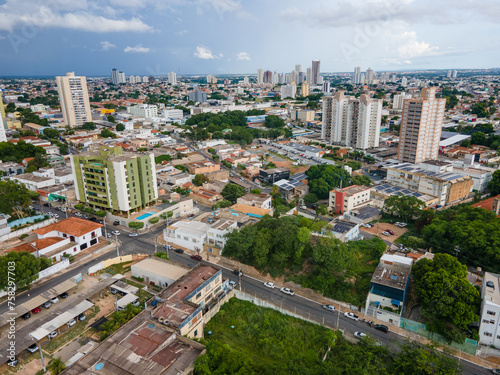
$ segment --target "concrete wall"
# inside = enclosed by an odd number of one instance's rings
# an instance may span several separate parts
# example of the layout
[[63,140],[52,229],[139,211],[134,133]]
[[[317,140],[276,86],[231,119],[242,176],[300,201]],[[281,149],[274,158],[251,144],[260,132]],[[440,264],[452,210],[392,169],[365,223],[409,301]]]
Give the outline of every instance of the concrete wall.
[[19,230],[14,231],[10,233],[0,237],[0,242],[2,242],[8,240],[12,238],[18,237],[26,233],[30,233],[34,230],[44,227],[48,225],[56,222],[56,219],[51,218],[42,222],[37,223],[28,227],[23,228]]

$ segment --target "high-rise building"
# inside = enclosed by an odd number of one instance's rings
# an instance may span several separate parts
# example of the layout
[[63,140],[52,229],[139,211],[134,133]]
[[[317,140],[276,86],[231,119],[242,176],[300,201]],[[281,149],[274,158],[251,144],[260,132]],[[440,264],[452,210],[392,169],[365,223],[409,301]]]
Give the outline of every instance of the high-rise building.
[[296,64],[295,67],[295,71],[298,73],[302,71],[302,67],[301,64]]
[[115,68],[111,70],[111,80],[113,84],[117,85],[122,83],[126,83],[126,79],[125,74],[123,71],[120,71]]
[[264,72],[262,68],[258,68],[260,69],[257,69],[257,84],[262,84],[263,82],[263,72]]
[[0,117],[4,117],[6,116],[5,109],[3,101],[1,91],[0,94]]
[[310,86],[312,83],[312,68],[310,67],[308,67],[306,71],[306,81]]
[[212,80],[213,76],[209,74],[210,75],[207,75],[206,79],[206,83],[211,84],[212,82]]
[[355,67],[354,71],[353,80],[353,84],[361,84],[361,68],[359,67]]
[[[3,121],[3,119],[1,115],[0,116],[0,142],[6,142],[7,140],[5,128]],[[1,97],[0,99],[1,101]]]
[[189,101],[192,101],[196,103],[198,102],[201,103],[207,102],[207,93],[196,89],[195,91],[191,91],[188,95]]
[[156,105],[142,104],[139,105],[131,106],[127,108],[127,112],[135,116],[146,118],[157,117],[158,115],[158,109]]
[[295,98],[296,96],[296,85],[290,84],[292,85],[285,85],[281,86],[281,99],[290,98]]
[[406,87],[408,83],[408,79],[406,77],[402,77],[401,82],[401,86]]
[[278,84],[279,82],[279,76],[277,71],[275,70],[273,73],[273,78],[272,83],[274,84]]
[[129,83],[131,84],[135,84],[136,82],[135,80],[135,76],[131,75],[130,77],[129,75]]
[[177,80],[176,73],[174,71],[170,71],[172,72],[168,73],[168,83],[172,85],[176,85],[177,84]]
[[304,82],[301,86],[301,96],[303,97],[307,97],[309,94],[309,89],[310,91],[309,84],[305,83]]
[[74,72],[69,72],[64,76],[57,76],[56,81],[61,109],[65,123],[71,127],[81,126],[86,122],[92,121],[92,117],[89,100],[86,78],[85,76],[75,76]]
[[452,74],[452,78],[456,78],[457,76],[457,70],[453,70]]
[[148,83],[149,81],[149,77],[147,76],[143,76],[142,78],[142,82],[144,83]]
[[124,153],[121,147],[102,147],[98,153],[87,153],[70,156],[75,185],[75,191],[77,200],[99,210],[111,210],[115,212],[128,213],[135,210],[141,209],[156,201],[158,195],[155,162],[153,153],[146,154]]
[[319,83],[320,79],[320,61],[318,60],[313,60],[312,63],[312,80],[311,84],[315,85]]
[[272,71],[268,70],[267,69],[264,73],[263,79],[263,83],[268,84],[272,84],[272,79],[273,79],[272,75]]
[[329,93],[330,91],[330,83],[329,81],[325,81],[323,84],[323,93]]
[[400,94],[398,94],[394,95],[393,99],[392,108],[396,110],[399,110],[403,108],[403,103],[405,99],[410,99],[413,97],[412,96],[403,92]]
[[349,96],[345,96],[343,91],[339,91],[333,96],[323,96],[323,103],[322,134],[322,139],[330,143],[362,149],[366,149],[379,146],[379,142],[382,108],[382,100],[378,99],[371,99],[368,95],[364,94],[357,98]]
[[421,90],[420,98],[408,99],[404,100],[400,132],[400,138],[398,152],[398,159],[401,161],[416,164],[428,160],[433,160],[437,159],[446,103],[446,99],[435,99],[436,87],[426,87]]
[[372,85],[374,80],[374,71],[370,68],[368,68],[366,72],[366,77],[367,83],[368,85]]
[[448,70],[447,74],[447,78],[451,78],[452,76],[452,71],[450,70]]
[[248,85],[250,82],[248,76],[245,76],[243,80],[243,84]]

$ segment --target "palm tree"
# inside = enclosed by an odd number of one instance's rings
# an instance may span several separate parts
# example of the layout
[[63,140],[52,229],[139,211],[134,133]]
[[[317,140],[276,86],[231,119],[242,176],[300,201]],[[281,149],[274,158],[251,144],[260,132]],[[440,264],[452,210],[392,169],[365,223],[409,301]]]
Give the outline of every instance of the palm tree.
[[19,218],[25,217],[26,215],[26,213],[24,211],[22,206],[15,206],[13,209],[12,214],[18,217]]
[[115,327],[115,322],[109,320],[102,324],[98,327],[102,334],[107,336],[113,332]]
[[119,327],[124,324],[126,320],[124,315],[121,311],[119,312],[115,312],[112,316],[112,320],[115,324],[118,328]]
[[63,372],[66,367],[64,363],[59,356],[58,358],[52,359],[49,363],[47,367],[48,370],[54,375],[58,375]]
[[140,308],[134,306],[130,304],[128,304],[125,309],[125,310],[122,311],[124,317],[127,321],[131,319],[140,312]]

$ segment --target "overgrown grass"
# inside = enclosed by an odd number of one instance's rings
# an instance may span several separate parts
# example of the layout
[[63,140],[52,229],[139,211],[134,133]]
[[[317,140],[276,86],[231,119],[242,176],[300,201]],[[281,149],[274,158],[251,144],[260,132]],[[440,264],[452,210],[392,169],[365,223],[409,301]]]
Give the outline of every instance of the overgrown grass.
[[123,274],[130,271],[132,262],[127,262],[125,263],[119,263],[108,266],[107,268],[102,270],[102,272],[105,272],[113,274],[113,275],[118,274]]

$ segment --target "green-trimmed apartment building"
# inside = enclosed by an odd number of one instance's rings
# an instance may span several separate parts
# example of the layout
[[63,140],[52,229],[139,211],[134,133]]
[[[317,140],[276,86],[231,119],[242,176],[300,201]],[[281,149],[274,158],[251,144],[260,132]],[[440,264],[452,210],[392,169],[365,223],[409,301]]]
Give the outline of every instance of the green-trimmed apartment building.
[[111,210],[115,212],[128,213],[141,209],[147,206],[158,198],[157,182],[154,157],[152,153],[146,154],[124,153],[122,147],[101,147],[99,153],[85,153],[72,156],[72,168],[75,181],[75,191],[77,200],[99,210]]

